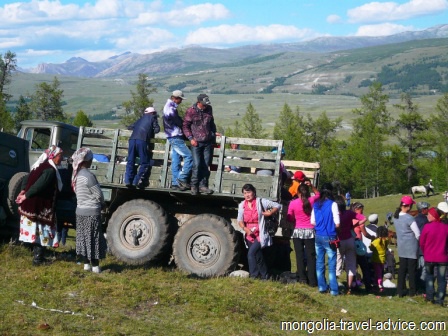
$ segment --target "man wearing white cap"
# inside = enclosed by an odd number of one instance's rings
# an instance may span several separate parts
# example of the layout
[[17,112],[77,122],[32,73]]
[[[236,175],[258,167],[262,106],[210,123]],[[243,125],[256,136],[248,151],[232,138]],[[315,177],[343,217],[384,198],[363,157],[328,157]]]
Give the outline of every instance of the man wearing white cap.
[[[163,111],[163,118],[164,130],[168,141],[171,145],[171,163],[172,179],[171,188],[175,190],[185,190],[190,188],[189,181],[193,163],[193,159],[190,149],[186,146],[182,129],[183,121],[178,112],[177,107],[185,98],[181,90],[175,90],[165,104]],[[181,165],[182,158],[184,162],[183,167]]]
[[[157,118],[157,113],[154,107],[148,107],[144,110],[144,114],[135,123],[128,127],[128,129],[133,131],[129,141],[128,155],[124,182],[128,188],[145,188],[148,184],[152,155],[152,151],[147,149],[150,144],[150,139],[154,137],[160,130]],[[135,161],[136,157],[140,157],[140,166],[137,174],[136,175]]]

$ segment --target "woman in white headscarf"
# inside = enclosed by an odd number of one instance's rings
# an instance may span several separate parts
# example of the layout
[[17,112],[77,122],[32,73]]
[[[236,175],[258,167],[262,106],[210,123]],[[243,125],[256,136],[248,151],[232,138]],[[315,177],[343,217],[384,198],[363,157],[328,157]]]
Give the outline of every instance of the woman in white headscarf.
[[33,251],[34,255],[33,264],[36,266],[46,262],[44,255],[46,246],[50,246],[57,247],[55,208],[56,195],[62,188],[62,182],[57,167],[61,163],[63,150],[57,146],[52,146],[46,151],[46,155],[41,157],[33,167],[30,173],[22,182],[22,190],[16,199],[16,203],[19,204],[19,212],[21,215],[19,240],[24,242],[33,244]]
[[77,197],[76,220],[76,253],[84,257],[84,270],[96,273],[100,273],[99,260],[105,258],[106,254],[106,242],[102,232],[101,219],[101,210],[104,204],[104,196],[95,175],[91,173],[89,169],[93,160],[93,152],[88,148],[80,148],[72,155],[73,163],[72,185]]

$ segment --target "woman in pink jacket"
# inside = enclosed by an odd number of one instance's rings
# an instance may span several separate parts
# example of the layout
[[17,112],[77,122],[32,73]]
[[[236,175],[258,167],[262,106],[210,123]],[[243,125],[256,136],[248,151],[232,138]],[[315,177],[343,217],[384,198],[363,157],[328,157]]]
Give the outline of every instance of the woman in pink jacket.
[[[448,261],[448,224],[446,224],[441,221],[441,217],[444,213],[440,210],[433,207],[428,211],[428,218],[429,222],[424,227],[421,234],[419,242],[425,260],[426,276],[426,300],[444,307],[444,300],[446,293],[446,276]],[[436,295],[434,286],[435,270],[436,265],[437,267],[437,279],[438,287]]]
[[[295,228],[292,235],[296,256],[297,270],[297,274],[299,278],[299,282],[306,283],[313,287],[317,287],[316,266],[315,233],[314,226],[310,222],[310,218],[314,202],[320,197],[320,194],[316,188],[311,184],[310,180],[307,180],[298,187],[298,197],[289,203],[287,219],[290,223],[295,223]],[[313,190],[314,196],[310,196],[310,186]],[[306,265],[305,267],[304,250],[306,255]]]

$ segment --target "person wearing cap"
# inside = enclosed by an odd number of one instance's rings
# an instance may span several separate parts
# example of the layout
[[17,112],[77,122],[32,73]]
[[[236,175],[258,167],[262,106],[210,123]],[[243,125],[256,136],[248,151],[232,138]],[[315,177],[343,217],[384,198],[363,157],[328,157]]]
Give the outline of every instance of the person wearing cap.
[[439,204],[438,202],[437,209],[441,211],[442,211],[441,217],[441,221],[448,224],[448,204],[447,204],[444,202],[440,202]]
[[346,205],[348,207],[350,207],[351,199],[351,195],[349,191],[347,191],[346,195],[345,193]]
[[295,198],[298,196],[298,189],[300,185],[304,182],[306,178],[305,174],[301,171],[296,171],[293,176],[292,181],[292,183],[289,189],[288,190],[292,197]]
[[[426,296],[425,300],[445,307],[444,299],[446,294],[446,277],[448,262],[448,224],[442,222],[441,217],[448,213],[448,207],[445,202],[441,202],[442,210],[438,208],[430,208],[428,212],[428,217],[429,223],[425,225],[422,231],[419,244],[424,256],[426,272]],[[435,294],[434,281],[437,277],[438,288]],[[437,272],[434,271],[437,267]]]
[[[365,227],[366,232],[372,237],[376,237],[376,233],[378,228],[378,215],[376,214],[370,214],[367,219],[368,219],[369,223],[368,225],[364,225]],[[366,247],[366,255],[369,260],[373,252],[370,249],[370,244],[373,241],[364,235],[362,235],[362,240],[363,242]]]
[[[175,90],[165,104],[163,111],[163,119],[164,129],[167,139],[171,146],[171,165],[172,177],[171,188],[173,189],[186,190],[190,188],[189,181],[193,163],[192,155],[190,150],[186,145],[184,139],[184,134],[182,129],[183,125],[183,121],[178,112],[178,107],[185,98],[181,90]],[[183,159],[183,166],[180,164]]]
[[[144,188],[150,184],[148,182],[150,171],[152,155],[152,151],[148,150],[150,146],[150,141],[160,130],[157,118],[157,113],[154,107],[147,107],[142,115],[135,123],[128,127],[132,132],[129,142],[128,154],[124,181],[126,186],[129,188]],[[135,161],[138,156],[140,159],[140,166],[136,175]]]
[[399,259],[399,264],[397,290],[398,297],[403,297],[406,284],[406,275],[409,274],[409,296],[415,296],[416,292],[416,280],[417,260],[420,232],[420,231],[414,217],[409,213],[415,201],[411,197],[406,195],[401,198],[400,204],[394,214],[394,224],[396,229],[397,239],[397,247]]
[[[417,267],[417,281],[416,285],[418,291],[424,292],[426,287],[425,279],[426,275],[426,272],[423,254],[419,246],[418,260]],[[424,227],[429,221],[427,216],[430,207],[429,203],[425,202],[417,202],[416,206],[417,206],[418,213],[414,218],[421,233]]]
[[191,191],[192,195],[197,195],[198,191],[203,194],[211,194],[214,192],[209,187],[209,180],[210,172],[209,167],[212,161],[213,153],[213,147],[216,141],[216,136],[221,134],[216,132],[216,126],[214,120],[212,107],[208,95],[204,94],[197,95],[197,102],[187,109],[183,123],[183,132],[190,142],[192,147],[193,165],[191,180]]

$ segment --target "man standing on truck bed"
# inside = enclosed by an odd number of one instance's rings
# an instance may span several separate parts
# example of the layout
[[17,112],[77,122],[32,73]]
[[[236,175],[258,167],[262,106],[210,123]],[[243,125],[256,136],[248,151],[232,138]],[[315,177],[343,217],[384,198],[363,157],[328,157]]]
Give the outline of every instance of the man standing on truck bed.
[[[171,153],[171,161],[172,179],[171,188],[175,190],[177,189],[184,190],[191,188],[188,183],[193,163],[192,155],[190,149],[186,146],[182,129],[183,121],[178,112],[177,107],[185,98],[181,90],[174,90],[170,99],[167,100],[163,110],[163,118],[164,130],[168,141],[171,145],[172,148]],[[181,168],[181,157],[184,162],[183,168]]]
[[[148,146],[150,146],[150,139],[155,137],[153,136],[160,131],[160,128],[157,119],[157,113],[154,107],[148,107],[145,110],[143,115],[135,123],[128,127],[128,129],[133,131],[129,141],[128,154],[125,177],[125,183],[127,187],[134,188],[137,186],[139,188],[145,188],[149,184],[148,182],[151,164],[152,151],[148,150]],[[135,161],[136,157],[140,157],[140,166],[137,174],[135,174]]]
[[212,194],[213,190],[209,189],[208,181],[210,174],[209,165],[211,164],[213,153],[213,146],[217,135],[221,135],[216,133],[216,126],[214,120],[211,103],[207,94],[200,94],[197,98],[197,103],[193,104],[187,111],[183,123],[183,131],[186,137],[190,140],[193,158],[193,168],[191,180],[191,191],[192,195],[197,195],[198,191],[204,194]]

